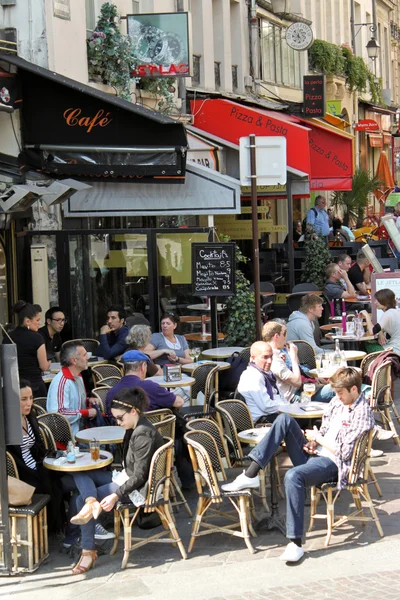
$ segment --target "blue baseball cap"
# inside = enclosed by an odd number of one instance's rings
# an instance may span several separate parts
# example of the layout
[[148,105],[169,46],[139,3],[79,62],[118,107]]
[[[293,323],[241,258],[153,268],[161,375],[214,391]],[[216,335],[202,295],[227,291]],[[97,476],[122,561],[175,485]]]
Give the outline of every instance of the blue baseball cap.
[[150,362],[150,360],[149,356],[142,352],[138,350],[129,350],[123,354],[121,358],[123,362],[130,362],[143,361]]

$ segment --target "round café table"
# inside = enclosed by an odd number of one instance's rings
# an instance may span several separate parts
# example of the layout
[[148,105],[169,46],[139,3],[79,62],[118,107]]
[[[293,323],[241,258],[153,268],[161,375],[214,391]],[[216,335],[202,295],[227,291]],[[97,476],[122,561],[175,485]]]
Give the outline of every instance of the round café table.
[[92,461],[90,452],[82,452],[80,456],[76,458],[76,462],[71,464],[66,462],[62,464],[57,464],[58,459],[50,458],[46,457],[43,462],[45,468],[55,471],[64,472],[78,472],[104,468],[112,463],[114,459],[112,453],[101,449],[100,454],[100,459],[97,461]]
[[[200,304],[196,304],[188,305],[186,308],[190,310],[199,311],[207,311],[207,312],[211,311],[211,306],[205,303]],[[222,313],[225,309],[226,307],[227,306],[221,303],[217,303],[217,311]]]
[[360,343],[376,340],[377,335],[365,335],[361,337],[357,337],[353,334],[335,335],[337,334],[328,333],[325,337],[330,340],[334,340],[338,339],[342,343],[348,345],[349,350],[357,351]]
[[[332,366],[325,369],[318,370],[316,369],[312,369],[308,372],[311,376],[320,378],[325,379],[330,379],[335,374],[339,367]],[[352,367],[354,368],[360,372],[362,370],[358,367]]]
[[352,297],[350,297],[345,299],[345,302],[348,303],[354,303],[369,304],[371,303],[371,299],[370,297],[356,296]]
[[235,346],[237,347],[222,347],[207,349],[202,352],[202,357],[218,359],[222,360],[230,357],[234,352],[240,352],[246,348],[242,347]]
[[[365,351],[357,350],[342,350],[344,351],[340,351],[345,354],[344,355],[346,359],[346,361],[356,361],[361,360],[365,357],[367,353]],[[329,355],[334,353],[335,352],[331,350],[331,351],[324,353]]]
[[120,426],[102,426],[100,427],[96,427],[80,430],[75,436],[76,440],[82,443],[89,444],[91,440],[95,440],[102,444],[108,445],[109,444],[118,444],[122,443],[125,433],[125,429]]
[[[91,357],[88,361],[88,367],[96,366],[97,365],[104,362],[108,362],[106,358],[100,357]],[[61,369],[61,363],[59,362],[52,362],[50,366],[50,369],[51,373],[57,374]]]
[[46,372],[42,373],[42,379],[44,382],[45,383],[51,383],[52,380],[56,377],[56,373],[49,372]]
[[328,405],[328,403],[316,402],[311,402],[307,404],[300,403],[286,404],[278,405],[278,412],[282,414],[287,414],[297,419],[318,419],[322,418],[324,412]]
[[190,387],[194,384],[196,380],[192,377],[185,374],[183,374],[181,379],[173,381],[166,381],[163,375],[159,376],[153,376],[146,379],[146,381],[153,381],[161,386],[161,387],[172,388],[190,386]]
[[185,364],[181,366],[183,372],[184,371],[190,373],[192,373],[195,368],[200,365],[205,364],[212,364],[219,367],[219,370],[225,370],[230,368],[231,367],[230,363],[219,361],[218,362],[210,360],[201,360],[199,361]]
[[[204,337],[203,334],[199,333],[190,333],[188,334],[184,334],[185,339],[188,341],[194,341],[200,343],[210,343],[212,339],[212,337],[210,333],[206,333]],[[218,340],[223,340],[226,336],[222,333],[218,332]]]

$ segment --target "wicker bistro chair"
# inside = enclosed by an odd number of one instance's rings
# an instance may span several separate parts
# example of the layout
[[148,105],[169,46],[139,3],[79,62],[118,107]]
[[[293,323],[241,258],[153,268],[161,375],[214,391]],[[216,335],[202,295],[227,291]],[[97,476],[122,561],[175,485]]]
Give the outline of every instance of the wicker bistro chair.
[[100,410],[101,408],[102,413],[105,413],[106,407],[106,396],[110,389],[108,386],[100,386],[93,388],[92,393],[99,402]]
[[308,342],[301,340],[290,340],[290,343],[294,343],[298,349],[298,356],[299,364],[307,365],[311,369],[316,369],[316,357],[315,352],[312,346]]
[[[199,496],[188,551],[190,553],[197,537],[218,532],[226,533],[243,538],[250,552],[255,553],[250,539],[250,535],[256,536],[251,524],[250,511],[251,492],[247,490],[236,492],[225,492],[220,490],[213,462],[217,462],[219,466],[218,470],[223,474],[223,479],[226,479],[216,443],[212,436],[205,431],[189,431],[184,437],[188,444],[189,451],[195,475],[196,485]],[[233,513],[220,510],[225,499],[229,500],[235,509]],[[206,518],[206,512],[208,519],[213,517],[228,520],[229,524],[223,525],[210,523]],[[213,457],[213,461],[210,457],[210,452]]]
[[[171,486],[170,490],[171,494],[171,505],[179,512],[179,506],[183,504],[189,516],[192,517],[192,512],[181,489],[177,475],[177,471],[173,461],[171,471],[171,478],[170,480]],[[175,430],[176,416],[172,414],[163,419],[153,423],[158,432],[164,437],[168,437],[175,441]],[[181,500],[176,500],[178,495]],[[147,412],[146,417],[147,419]]]
[[[19,573],[26,572],[34,572],[39,566],[48,556],[47,504],[50,502],[50,496],[45,494],[33,494],[31,505],[21,506],[9,506],[8,510],[11,530],[10,532],[12,552],[12,570]],[[6,452],[7,474],[12,477],[19,478],[18,470],[12,455]],[[3,546],[3,541],[0,536],[0,555],[4,553]]]
[[205,395],[206,384],[209,373],[216,367],[216,363],[206,363],[204,364],[200,364],[195,367],[191,375],[195,380],[195,382],[191,388],[191,396],[192,400],[196,400],[199,392],[201,392]]
[[45,414],[47,411],[39,405],[35,403],[33,403],[31,411],[35,414],[36,418],[38,415]]
[[57,449],[56,441],[55,440],[51,430],[45,423],[39,423],[39,432],[41,436],[43,442],[46,449],[52,451],[56,451]]
[[145,415],[146,419],[150,422],[155,425],[157,423],[172,415],[173,415],[173,411],[170,409],[166,408],[164,409],[158,409],[151,411],[146,412]]
[[[173,452],[173,440],[166,438],[163,446],[156,451],[152,458],[148,480],[148,490],[145,503],[142,507],[137,507],[130,503],[128,504],[118,503],[114,511],[114,529],[116,536],[111,555],[116,552],[120,535],[120,527],[122,522],[123,528],[124,552],[121,568],[126,568],[130,552],[148,543],[170,543],[178,545],[182,558],[186,559],[187,555],[171,514],[169,507],[169,491]],[[141,509],[146,513],[158,513],[165,530],[145,538],[132,538],[132,527]]]
[[49,412],[38,416],[37,418],[39,425],[45,424],[50,430],[53,436],[56,443],[62,445],[66,447],[69,441],[73,439],[73,436],[69,421],[62,415],[58,413]]
[[[198,419],[194,419],[188,422],[187,429],[190,431],[204,431],[211,435],[217,446],[222,466],[226,469],[230,469],[232,465],[230,460],[228,447],[222,431],[217,422],[211,419],[203,418]],[[219,464],[213,461],[212,455],[210,454],[211,459],[219,480],[220,471],[218,470]]]
[[100,382],[100,381],[110,377],[114,377],[121,378],[122,374],[120,368],[115,365],[111,364],[99,364],[99,365],[91,367],[92,372],[96,383]]
[[95,354],[99,345],[99,341],[98,341],[94,339],[88,339],[78,339],[70,340],[69,342],[65,342],[62,344],[62,348],[65,344],[72,342],[81,342],[83,346],[87,352],[92,352],[92,354]]
[[[373,436],[373,429],[361,435],[356,442],[354,447],[348,480],[348,484],[345,487],[352,495],[356,510],[349,514],[344,516],[338,516],[335,521],[334,511],[335,503],[340,494],[340,490],[336,490],[337,482],[324,483],[321,487],[312,486],[311,491],[311,502],[310,521],[309,532],[313,527],[315,519],[326,519],[328,530],[324,546],[328,546],[331,538],[333,529],[348,521],[353,520],[361,521],[364,523],[367,521],[374,521],[380,536],[384,536],[383,531],[368,490],[367,475],[369,472],[369,464],[371,447]],[[321,496],[324,498],[327,510],[325,514],[316,513],[318,501]],[[371,512],[371,517],[366,517],[363,511],[362,501],[364,501]]]
[[117,377],[115,376],[111,376],[97,381],[96,384],[99,387],[103,387],[107,386],[109,388],[113,387],[120,381],[121,377],[121,375]]
[[[204,401],[202,406],[196,406],[182,407],[180,410],[180,414],[187,420],[198,417],[198,418],[215,414],[215,409],[214,404],[217,391],[218,381],[218,375],[219,367],[212,364],[205,381],[204,392]],[[196,371],[204,366],[211,366],[207,364],[205,365],[201,365],[194,370],[192,376],[196,378]]]
[[374,412],[379,413],[383,425],[385,429],[390,429],[393,433],[393,440],[396,445],[400,445],[399,437],[392,418],[391,411],[393,411],[399,424],[400,422],[400,416],[394,403],[391,390],[392,379],[391,376],[391,361],[386,361],[375,370],[372,381],[371,390],[370,405]]
[[368,385],[372,384],[371,383],[370,379],[368,377],[368,371],[371,364],[380,354],[382,354],[383,350],[381,351],[375,352],[367,354],[362,360],[360,365],[362,378],[362,382]]
[[36,397],[38,398],[34,398],[34,404],[35,404],[39,406],[46,411],[47,405],[47,397]]

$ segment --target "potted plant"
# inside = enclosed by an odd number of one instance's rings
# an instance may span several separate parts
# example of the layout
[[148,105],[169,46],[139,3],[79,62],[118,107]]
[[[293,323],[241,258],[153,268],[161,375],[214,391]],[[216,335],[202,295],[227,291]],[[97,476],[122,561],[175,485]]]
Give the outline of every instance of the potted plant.
[[326,266],[332,261],[326,241],[320,234],[316,232],[311,225],[307,225],[305,236],[305,260],[303,266],[302,282],[313,283],[317,285],[319,290],[323,290],[325,285],[326,278],[325,273]]
[[360,227],[365,215],[365,211],[368,204],[369,196],[377,188],[383,184],[376,176],[371,176],[368,171],[358,168],[356,170],[352,180],[352,190],[348,191],[337,191],[333,193],[331,197],[330,206],[337,212],[341,211],[343,215],[343,223],[348,226],[350,222]]

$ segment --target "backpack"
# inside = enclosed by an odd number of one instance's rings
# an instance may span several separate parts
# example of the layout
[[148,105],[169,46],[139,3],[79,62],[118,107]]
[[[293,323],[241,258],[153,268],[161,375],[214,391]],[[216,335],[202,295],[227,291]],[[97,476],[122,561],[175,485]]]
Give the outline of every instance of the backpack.
[[219,390],[226,392],[234,392],[236,389],[240,378],[242,374],[246,369],[248,365],[248,363],[238,352],[234,352],[231,356],[224,361],[230,363],[231,367],[229,369],[225,370],[219,372]]
[[[302,233],[304,236],[306,232],[307,222],[307,214],[306,216],[302,222]],[[315,217],[317,217],[318,213],[316,208],[314,207],[313,207],[309,210],[312,210],[314,213]]]

